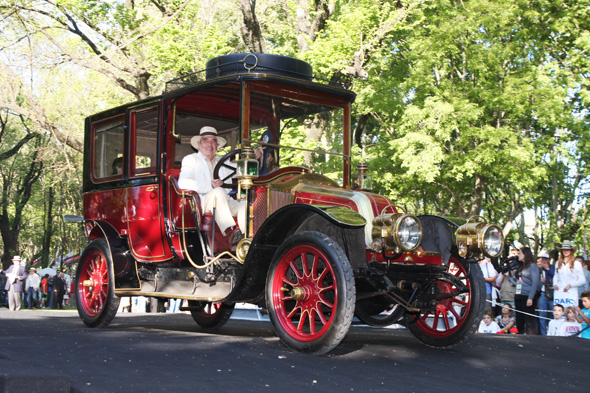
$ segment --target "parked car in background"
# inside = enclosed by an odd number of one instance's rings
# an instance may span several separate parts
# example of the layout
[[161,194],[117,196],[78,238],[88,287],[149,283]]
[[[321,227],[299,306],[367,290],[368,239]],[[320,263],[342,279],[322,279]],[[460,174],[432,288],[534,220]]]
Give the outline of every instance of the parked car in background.
[[0,307],[8,307],[8,303],[7,292],[5,289],[6,279],[6,275],[2,272],[0,272]]

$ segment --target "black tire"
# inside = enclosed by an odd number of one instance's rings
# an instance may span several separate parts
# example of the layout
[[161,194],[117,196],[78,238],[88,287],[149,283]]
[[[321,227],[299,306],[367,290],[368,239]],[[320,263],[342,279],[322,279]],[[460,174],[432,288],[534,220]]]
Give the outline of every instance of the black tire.
[[363,323],[372,326],[377,326],[379,327],[388,326],[397,322],[403,317],[405,310],[400,306],[389,301],[386,305],[381,303],[383,303],[383,299],[379,298],[375,304],[372,299],[364,299],[356,302],[355,313],[356,317]]
[[269,268],[266,284],[266,300],[270,319],[277,334],[283,344],[295,351],[316,354],[327,353],[336,347],[345,337],[352,322],[355,303],[355,287],[353,273],[349,262],[341,247],[330,237],[318,232],[306,231],[292,235],[278,249]]
[[96,328],[107,327],[116,315],[120,300],[114,293],[113,265],[112,264],[111,255],[106,239],[97,239],[90,242],[85,249],[80,259],[77,270],[75,284],[77,309],[81,319],[86,326]]
[[[469,289],[467,293],[462,294],[437,301],[436,311],[433,316],[428,312],[415,316],[410,316],[407,326],[411,333],[419,340],[429,346],[439,348],[449,348],[467,342],[478,329],[485,306],[485,284],[481,270],[478,265],[472,264],[469,269],[455,258],[450,258],[448,271],[466,284]],[[449,293],[457,288],[445,281],[436,280],[437,293]]]
[[199,301],[189,300],[189,307],[191,308],[190,312],[193,318],[198,325],[203,328],[213,330],[221,328],[230,318],[234,310],[235,304],[216,303]]
[[237,53],[220,56],[209,60],[206,64],[206,80],[227,75],[231,75],[254,72],[261,72],[269,74],[282,75],[307,80],[311,80],[313,74],[311,65],[301,60],[278,55],[259,53]]

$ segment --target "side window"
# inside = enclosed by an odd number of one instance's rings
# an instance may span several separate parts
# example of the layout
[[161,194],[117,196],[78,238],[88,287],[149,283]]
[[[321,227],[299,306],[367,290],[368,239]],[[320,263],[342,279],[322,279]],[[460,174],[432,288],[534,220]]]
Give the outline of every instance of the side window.
[[119,117],[100,122],[93,125],[92,166],[92,175],[94,179],[101,180],[106,180],[122,178],[122,169],[124,149],[124,116]]
[[158,106],[131,112],[130,120],[132,127],[132,152],[133,156],[131,162],[131,176],[140,176],[153,175],[156,173],[157,153],[157,136],[159,120],[158,115]]

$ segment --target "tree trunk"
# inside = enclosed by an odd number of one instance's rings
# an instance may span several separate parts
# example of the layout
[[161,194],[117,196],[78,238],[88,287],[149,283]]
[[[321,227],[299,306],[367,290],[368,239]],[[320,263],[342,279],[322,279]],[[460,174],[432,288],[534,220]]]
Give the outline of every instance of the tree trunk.
[[[316,114],[313,118],[313,120],[306,124],[306,140],[309,141],[311,140],[316,142],[316,147],[322,139],[324,129],[326,128],[327,119],[323,118],[320,114]],[[304,158],[304,162],[306,166],[313,169],[313,152],[304,152],[303,154]]]
[[335,2],[328,2],[320,0],[314,1],[314,7],[313,12],[315,16],[312,18],[309,11],[309,0],[298,0],[297,13],[297,39],[300,50],[302,53],[308,51],[311,43],[314,42],[318,34],[325,26],[327,21],[333,13],[335,8]]
[[49,268],[51,239],[54,231],[53,226],[53,212],[54,194],[54,190],[52,186],[48,188],[47,195],[45,210],[44,225],[43,241],[42,248],[42,252],[41,256],[43,265],[44,266]]
[[[22,157],[27,160],[28,166],[20,174],[9,170],[7,175],[3,174],[3,186],[2,195],[0,203],[1,208],[0,215],[0,232],[4,247],[4,255],[2,259],[2,266],[7,267],[10,263],[11,258],[18,253],[18,239],[20,232],[23,212],[31,196],[32,187],[38,180],[43,168],[43,163],[38,156],[38,150],[42,141],[38,139],[32,157]],[[15,187],[10,186],[16,182],[18,182]]]
[[266,53],[266,48],[264,38],[255,12],[256,0],[239,0],[239,6],[243,16],[241,30],[242,39],[249,51],[257,53]]

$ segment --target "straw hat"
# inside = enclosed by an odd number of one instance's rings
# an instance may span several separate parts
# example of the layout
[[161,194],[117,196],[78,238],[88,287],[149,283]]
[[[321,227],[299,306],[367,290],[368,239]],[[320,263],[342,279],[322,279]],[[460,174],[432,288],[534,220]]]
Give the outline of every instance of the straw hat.
[[218,143],[218,149],[221,149],[228,142],[222,137],[218,136],[218,131],[213,127],[209,126],[205,126],[200,129],[199,134],[191,138],[191,143],[192,147],[198,150],[199,148],[199,144],[201,137],[206,136],[216,136]]
[[572,250],[572,252],[574,252],[576,251],[576,247],[573,245],[572,244],[570,240],[564,240],[560,248],[560,250]]
[[19,256],[17,255],[13,257],[12,260],[14,262],[19,262],[19,264],[22,260],[23,259]]

